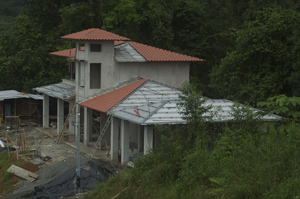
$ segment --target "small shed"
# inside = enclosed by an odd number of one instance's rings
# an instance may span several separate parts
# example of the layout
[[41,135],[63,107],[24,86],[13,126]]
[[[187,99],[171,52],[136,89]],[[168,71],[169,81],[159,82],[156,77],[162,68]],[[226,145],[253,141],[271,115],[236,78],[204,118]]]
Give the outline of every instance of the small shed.
[[41,118],[42,114],[42,106],[43,96],[19,92],[15,90],[8,90],[4,91],[0,91],[0,125],[4,124],[5,122],[5,118],[11,116],[19,116],[21,120],[26,121],[24,120],[29,120],[34,122],[37,123],[41,123],[41,119],[39,122],[39,118]]

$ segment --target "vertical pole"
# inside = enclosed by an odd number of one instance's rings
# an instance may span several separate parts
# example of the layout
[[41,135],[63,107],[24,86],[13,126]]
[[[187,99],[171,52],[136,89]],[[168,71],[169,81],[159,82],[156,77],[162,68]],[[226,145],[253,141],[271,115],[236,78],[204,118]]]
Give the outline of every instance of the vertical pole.
[[76,180],[77,188],[77,193],[78,193],[80,185],[80,113],[78,113],[78,121],[76,125],[77,125],[77,170],[76,168],[77,172],[77,176]]

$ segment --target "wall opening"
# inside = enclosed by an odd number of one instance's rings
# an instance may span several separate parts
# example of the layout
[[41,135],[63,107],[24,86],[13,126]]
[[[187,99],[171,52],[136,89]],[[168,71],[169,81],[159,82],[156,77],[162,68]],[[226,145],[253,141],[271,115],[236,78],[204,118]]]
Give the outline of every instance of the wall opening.
[[90,66],[90,89],[100,89],[101,87],[101,64],[99,63],[91,63]]
[[101,52],[101,44],[90,44],[90,52]]

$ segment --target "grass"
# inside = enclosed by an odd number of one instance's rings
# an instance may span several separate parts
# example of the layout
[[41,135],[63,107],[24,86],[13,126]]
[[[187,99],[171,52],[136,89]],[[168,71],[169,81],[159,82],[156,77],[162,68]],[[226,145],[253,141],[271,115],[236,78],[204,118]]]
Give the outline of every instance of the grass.
[[11,157],[9,157],[7,152],[2,152],[4,153],[0,153],[0,185],[1,183],[0,190],[0,194],[2,194],[6,193],[10,191],[14,188],[14,184],[21,180],[20,178],[15,176],[8,172],[7,171],[8,168],[13,164],[17,166],[23,167],[28,165],[33,168],[32,169],[31,171],[36,171],[37,168],[35,166],[31,166],[31,163],[21,160],[16,160],[16,154],[11,153]]
[[130,169],[119,170],[119,173],[114,176],[110,177],[106,183],[99,184],[96,189],[89,192],[85,197],[87,199],[112,199],[110,198],[119,199],[149,199],[153,198],[158,199],[171,199],[176,198],[176,188],[175,184],[171,185],[165,185],[161,186],[155,185],[147,186],[141,185],[141,186],[134,184],[130,183],[130,178],[132,170]]

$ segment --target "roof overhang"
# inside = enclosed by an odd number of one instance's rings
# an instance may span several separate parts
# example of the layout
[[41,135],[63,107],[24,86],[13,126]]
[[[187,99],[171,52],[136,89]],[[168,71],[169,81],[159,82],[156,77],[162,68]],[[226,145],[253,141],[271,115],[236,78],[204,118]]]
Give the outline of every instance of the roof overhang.
[[69,101],[75,99],[76,95],[75,88],[75,83],[72,81],[68,80],[64,80],[63,82],[52,84],[40,87],[34,88],[33,90],[37,91],[37,92],[45,94],[49,96],[67,101]]
[[31,94],[22,93],[15,90],[7,90],[5,91],[0,91],[0,101],[2,101],[12,99],[27,98],[31,98],[37,100],[43,100],[43,96]]
[[[144,82],[134,83],[113,91],[104,94],[84,102],[80,103],[80,105],[103,112],[107,112],[109,115],[138,124],[143,125],[166,124],[183,124],[187,123],[182,114],[182,107],[177,106],[181,100],[179,96],[182,94],[178,89],[150,80],[144,80]],[[234,109],[242,109],[244,106],[240,104],[238,105],[230,100],[222,99],[205,99],[202,106],[209,107],[209,110],[203,114],[203,118],[209,118],[206,122],[223,122],[234,121]],[[275,115],[266,114],[259,119],[265,121],[274,121],[283,119],[279,116]],[[254,108],[253,108],[248,108],[255,113],[263,112]]]

